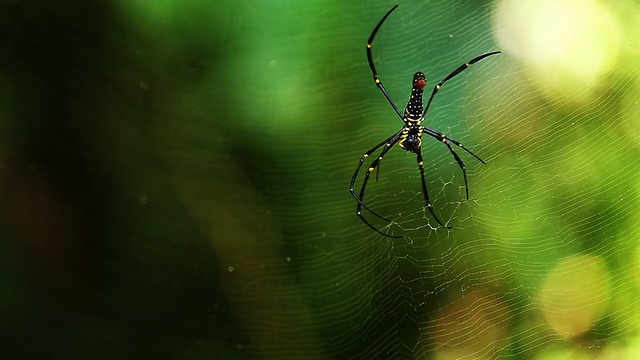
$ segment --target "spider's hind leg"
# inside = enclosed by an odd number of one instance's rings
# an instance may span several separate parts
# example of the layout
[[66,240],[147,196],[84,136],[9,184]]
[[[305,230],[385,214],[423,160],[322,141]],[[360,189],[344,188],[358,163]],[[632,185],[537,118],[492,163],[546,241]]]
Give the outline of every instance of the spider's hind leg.
[[[363,207],[367,211],[380,219],[391,223],[392,221],[370,209],[363,201],[367,185],[369,181],[372,172],[377,170],[382,159],[400,139],[403,129],[400,129],[398,132],[381,142],[362,155],[360,159],[357,167],[352,177],[350,184],[350,192],[353,197],[357,201],[356,214],[363,222],[375,231],[383,235],[394,238],[400,238],[398,237],[389,235],[377,229],[362,216],[362,211]],[[366,159],[374,152],[384,145],[384,147],[378,156],[370,165],[367,169],[359,194],[354,191],[357,177]]]
[[480,162],[486,166],[486,162],[470,150],[464,146],[458,141],[451,138],[437,131],[428,128],[424,128],[424,133],[436,139],[445,144],[454,158],[456,162],[462,171],[465,185],[466,197],[467,201],[469,198],[469,190],[466,171],[466,166],[462,160],[449,143],[452,143],[458,147],[462,148],[465,151],[474,157]]
[[451,229],[452,227],[446,225],[438,218],[433,209],[430,200],[428,193],[424,172],[424,163],[421,151],[421,149],[418,149],[417,154],[417,164],[420,172],[422,188],[423,193],[426,206],[429,210],[431,214],[438,224],[444,228]]

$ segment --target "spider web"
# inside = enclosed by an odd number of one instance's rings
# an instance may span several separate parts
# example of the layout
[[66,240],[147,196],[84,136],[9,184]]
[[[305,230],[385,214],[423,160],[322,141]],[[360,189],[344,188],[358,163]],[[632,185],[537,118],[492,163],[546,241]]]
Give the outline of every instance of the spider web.
[[[415,156],[394,148],[382,162],[378,181],[371,181],[366,194],[366,204],[394,222],[388,225],[365,212],[368,220],[389,233],[405,235],[401,240],[382,238],[354,217],[355,202],[342,194],[360,154],[398,129],[401,123],[370,80],[362,42],[387,8],[349,10],[332,21],[343,35],[332,46],[345,46],[342,51],[318,49],[318,53],[328,52],[321,82],[313,82],[308,91],[324,99],[322,108],[305,109],[303,122],[291,126],[315,129],[312,135],[288,140],[292,149],[308,149],[312,155],[286,163],[279,171],[294,167],[303,181],[295,223],[288,225],[298,232],[286,246],[302,253],[290,261],[296,270],[293,289],[314,315],[298,327],[310,331],[325,356],[343,358],[443,358],[460,359],[598,356],[635,353],[636,336],[637,280],[632,273],[636,267],[637,216],[630,211],[637,207],[637,129],[632,128],[638,114],[637,55],[624,54],[630,43],[623,44],[618,65],[599,72],[600,81],[580,79],[581,71],[571,74],[570,68],[582,66],[579,55],[569,66],[529,62],[514,44],[508,44],[509,18],[518,6],[507,2],[479,7],[457,3],[403,4],[382,27],[372,48],[380,76],[400,109],[406,104],[412,72],[422,69],[432,85],[465,61],[484,52],[500,49],[505,53],[479,62],[445,85],[437,97],[424,124],[459,140],[488,162],[485,167],[463,151],[456,149],[467,165],[471,198],[466,202],[461,170],[443,145],[426,137],[423,147],[427,179],[435,211],[453,230],[440,229],[424,206]],[[613,18],[621,29],[632,26],[623,11],[639,9],[631,3],[616,9],[589,4]],[[367,18],[359,29],[349,27],[357,17]],[[287,348],[297,354],[307,348],[298,344]],[[292,212],[285,211],[281,220],[286,223]],[[282,302],[292,294],[277,294]],[[549,3],[548,11],[562,11]]]
[[[368,222],[402,239],[383,238],[358,220],[348,186],[360,155],[403,125],[371,80],[364,45],[376,22],[396,3],[274,2],[188,1],[89,3],[83,7],[39,7],[35,17],[29,7],[10,2],[3,6],[7,73],[0,83],[3,99],[2,150],[9,160],[2,163],[3,216],[3,248],[2,304],[14,308],[3,322],[10,358],[123,358],[423,359],[636,358],[640,350],[639,252],[640,88],[640,6],[635,2],[557,1],[404,1],[380,29],[372,50],[379,75],[400,110],[407,104],[413,72],[424,71],[428,89],[468,59],[496,49],[504,52],[475,64],[444,85],[433,103],[424,125],[455,138],[487,162],[486,166],[456,147],[467,168],[470,198],[467,202],[461,170],[443,143],[424,137],[425,174],[435,213],[454,229],[439,228],[424,204],[415,156],[396,147],[387,154],[366,190],[365,204],[393,222],[387,223],[365,212]],[[41,62],[41,49],[51,49],[52,56]],[[23,33],[34,30],[42,39],[34,40]],[[62,51],[56,39],[66,39]]]

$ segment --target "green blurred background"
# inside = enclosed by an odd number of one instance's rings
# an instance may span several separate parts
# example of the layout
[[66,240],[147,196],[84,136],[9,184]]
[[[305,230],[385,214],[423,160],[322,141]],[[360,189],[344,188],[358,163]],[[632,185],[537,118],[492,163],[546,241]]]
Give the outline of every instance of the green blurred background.
[[396,3],[308,1],[60,1],[51,4],[31,1],[0,1],[0,287],[2,359],[201,359],[284,358],[583,359],[634,359],[640,357],[640,234],[638,230],[640,185],[640,3],[629,1],[403,1],[378,33],[373,51],[380,76],[399,108],[405,107],[414,71],[425,71],[430,87],[468,59],[485,52],[502,49],[503,54],[481,61],[442,87],[424,124],[459,140],[488,162],[485,167],[460,150],[468,170],[471,199],[466,202],[461,171],[442,143],[424,139],[425,167],[434,210],[453,230],[438,228],[424,207],[415,157],[395,147],[383,161],[379,179],[367,188],[367,204],[395,221],[375,225],[404,239],[380,237],[359,221],[347,186],[361,154],[399,129],[402,124],[372,82],[364,45],[376,22]]

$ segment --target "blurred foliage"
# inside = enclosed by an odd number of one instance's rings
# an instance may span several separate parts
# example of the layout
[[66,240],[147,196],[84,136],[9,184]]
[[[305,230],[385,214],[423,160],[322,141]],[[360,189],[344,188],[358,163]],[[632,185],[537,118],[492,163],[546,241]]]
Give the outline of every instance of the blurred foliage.
[[[399,241],[379,237],[357,219],[347,184],[361,154],[402,125],[372,82],[365,56],[365,41],[373,26],[392,4],[326,2],[116,1],[62,1],[53,3],[0,1],[0,262],[0,305],[5,309],[0,334],[5,344],[0,352],[5,359],[248,358],[543,358],[572,357],[633,358],[638,349],[639,190],[640,8],[635,2],[521,2],[434,2],[403,2],[377,36],[374,56],[382,79],[400,108],[404,107],[413,71],[426,71],[431,86],[470,57],[499,48],[504,54],[476,65],[438,95],[426,124],[464,143],[489,162],[485,167],[464,154],[473,199],[465,202],[461,172],[446,149],[435,141],[425,142],[425,160],[435,209],[454,229],[436,229],[422,203],[414,157],[395,148],[384,161],[379,180],[368,189],[368,203],[395,220],[388,230],[407,236]],[[551,15],[567,20],[540,38],[529,38],[538,28],[525,20]],[[576,32],[597,19],[597,34]]]

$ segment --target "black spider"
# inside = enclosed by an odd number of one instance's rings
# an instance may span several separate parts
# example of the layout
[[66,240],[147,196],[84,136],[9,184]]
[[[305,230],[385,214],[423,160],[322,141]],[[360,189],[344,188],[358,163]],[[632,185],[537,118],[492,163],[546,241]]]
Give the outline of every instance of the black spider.
[[[401,236],[392,236],[377,229],[362,216],[362,207],[383,221],[392,221],[378,214],[366,206],[363,202],[366,187],[371,173],[376,170],[384,156],[397,143],[403,150],[415,153],[417,157],[417,163],[420,173],[423,193],[426,205],[433,217],[440,226],[450,229],[451,227],[444,225],[434,212],[428,194],[424,173],[424,164],[421,150],[423,134],[429,135],[445,144],[463,172],[467,200],[469,197],[469,193],[465,165],[449,143],[451,143],[461,148],[473,156],[482,163],[487,164],[483,160],[457,141],[436,130],[423,126],[423,121],[435,95],[441,88],[444,83],[456,76],[471,65],[487,57],[500,53],[500,51],[486,53],[470,60],[453,71],[435,86],[429,98],[425,107],[423,107],[423,90],[427,83],[424,73],[416,72],[413,77],[411,95],[403,115],[391,99],[377,74],[371,51],[373,41],[378,31],[386,19],[399,5],[396,5],[384,15],[375,27],[369,37],[366,48],[368,61],[375,83],[404,124],[401,129],[366,152],[361,157],[350,183],[350,192],[357,202],[356,213],[361,220],[372,229],[382,235],[394,238],[401,238]],[[384,147],[376,159],[371,163],[366,172],[359,195],[354,192],[355,182],[365,159],[378,149]]]

